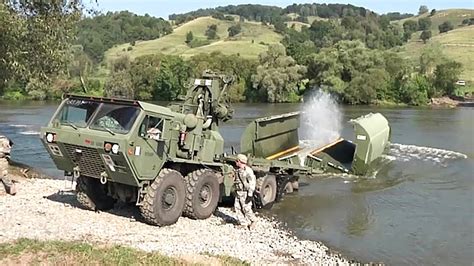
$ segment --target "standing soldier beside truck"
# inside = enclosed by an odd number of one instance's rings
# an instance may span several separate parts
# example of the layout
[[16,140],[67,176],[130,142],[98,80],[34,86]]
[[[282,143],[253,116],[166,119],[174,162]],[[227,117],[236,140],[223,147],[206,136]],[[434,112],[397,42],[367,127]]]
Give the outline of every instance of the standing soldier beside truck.
[[[256,179],[255,175],[253,171],[247,164],[248,160],[247,156],[241,154],[237,154],[236,166],[238,167],[237,172],[237,176],[235,180],[235,199],[234,206],[237,217],[241,226],[247,226],[251,230],[255,227],[257,219],[252,209],[252,200],[254,196],[254,192],[256,187]],[[244,219],[240,220],[242,215]]]
[[16,187],[15,185],[9,177],[8,179],[8,170],[9,164],[8,159],[11,151],[11,147],[13,144],[8,138],[2,135],[0,135],[0,189],[4,188],[7,193],[13,195],[17,193]]

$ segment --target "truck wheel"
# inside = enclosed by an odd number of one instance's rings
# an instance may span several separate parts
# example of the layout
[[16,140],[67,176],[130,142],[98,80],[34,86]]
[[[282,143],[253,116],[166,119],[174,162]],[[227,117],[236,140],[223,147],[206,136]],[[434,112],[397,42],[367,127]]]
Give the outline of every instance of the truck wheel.
[[76,185],[76,197],[80,204],[85,208],[89,210],[98,211],[96,210],[104,211],[109,210],[113,208],[116,200],[111,197],[107,195],[107,187],[99,182],[99,180],[97,179],[84,176],[80,176],[77,180]]
[[187,189],[186,194],[186,203],[184,212],[186,216],[195,219],[205,219],[210,217],[217,207],[219,199],[220,188],[219,185],[219,174],[209,169],[199,169],[190,173],[185,177]]
[[295,181],[294,181],[291,183],[292,185],[293,190],[295,191],[299,190],[299,181],[297,180]]
[[284,188],[284,193],[286,194],[290,194],[294,192],[292,182],[287,182]]
[[256,191],[254,195],[255,203],[256,208],[271,208],[276,199],[277,191],[277,184],[276,179],[274,175],[267,175],[257,179]]
[[184,181],[182,175],[175,170],[165,168],[160,171],[158,176],[152,184],[148,188],[143,200],[143,204],[140,208],[141,213],[146,222],[150,224],[162,226],[169,225],[176,223],[183,211],[185,200],[185,192],[186,190]]

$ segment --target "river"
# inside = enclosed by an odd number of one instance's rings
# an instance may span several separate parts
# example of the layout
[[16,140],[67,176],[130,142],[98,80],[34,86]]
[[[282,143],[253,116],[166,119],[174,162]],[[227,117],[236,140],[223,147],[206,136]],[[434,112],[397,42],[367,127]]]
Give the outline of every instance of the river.
[[[300,180],[300,192],[286,197],[264,214],[275,216],[288,228],[301,238],[321,241],[348,257],[364,262],[383,262],[390,265],[434,264],[439,265],[472,265],[474,259],[474,108],[439,109],[342,107],[343,122],[370,112],[381,112],[389,120],[392,130],[392,142],[389,153],[370,176],[359,178],[348,176],[324,176]],[[38,133],[40,126],[46,124],[58,103],[12,103],[0,102],[0,132],[14,140],[15,144],[12,154],[13,159],[30,165],[56,177],[61,177],[40,142]],[[228,150],[231,146],[238,147],[241,133],[248,122],[257,117],[298,110],[299,104],[237,104],[234,119],[222,126],[222,130]],[[342,135],[351,139],[350,126],[346,122]]]

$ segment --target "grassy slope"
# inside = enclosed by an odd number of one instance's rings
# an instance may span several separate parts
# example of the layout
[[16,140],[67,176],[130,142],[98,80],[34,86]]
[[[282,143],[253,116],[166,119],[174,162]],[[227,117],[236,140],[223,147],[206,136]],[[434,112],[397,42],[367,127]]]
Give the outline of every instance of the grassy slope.
[[155,252],[146,252],[122,246],[93,246],[89,244],[79,242],[57,241],[42,241],[26,239],[20,239],[14,242],[0,244],[0,265],[201,265],[205,264],[246,266],[251,264],[225,255],[202,254],[198,254],[175,258],[168,257]]
[[[159,53],[178,55],[188,57],[200,53],[209,53],[215,51],[220,51],[226,54],[239,54],[243,57],[250,58],[256,58],[258,54],[267,49],[267,44],[279,42],[282,37],[273,31],[271,27],[262,25],[257,23],[246,22],[242,23],[242,32],[230,41],[227,30],[231,26],[238,22],[218,20],[210,17],[201,17],[177,27],[172,34],[154,40],[137,42],[131,51],[124,52],[123,49],[129,47],[129,44],[123,44],[110,49],[106,53],[106,59],[109,60],[117,57],[125,53],[129,55],[133,58],[144,55]],[[211,24],[217,24],[219,40],[215,40],[210,44],[205,46],[194,48],[188,47],[185,43],[185,39],[186,35],[189,31],[193,32],[194,38],[205,38],[204,34],[207,28]]]
[[[427,43],[432,43],[436,42],[441,44],[443,48],[443,53],[450,59],[455,60],[463,64],[463,72],[460,78],[471,82],[474,82],[474,52],[474,26],[460,26],[463,19],[474,17],[474,10],[468,9],[439,10],[435,15],[431,17],[432,23],[432,27],[431,28],[433,36]],[[402,56],[410,58],[414,61],[418,61],[422,50],[425,45],[423,43],[419,38],[420,32],[413,33],[413,35],[411,40],[400,49],[400,53]],[[438,25],[449,20],[455,27],[455,29],[446,33],[439,34]],[[417,20],[418,18],[427,16],[427,14],[398,21],[401,26],[404,21],[411,19]]]

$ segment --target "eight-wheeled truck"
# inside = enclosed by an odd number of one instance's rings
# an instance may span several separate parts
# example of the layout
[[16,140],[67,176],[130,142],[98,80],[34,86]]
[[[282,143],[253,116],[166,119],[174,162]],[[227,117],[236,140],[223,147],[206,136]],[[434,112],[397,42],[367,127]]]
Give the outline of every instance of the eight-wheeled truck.
[[[120,99],[71,95],[66,95],[49,123],[41,131],[42,141],[57,167],[76,180],[77,199],[85,208],[93,210],[109,210],[118,201],[137,204],[146,223],[160,226],[173,224],[183,215],[196,219],[205,219],[211,216],[220,202],[232,196],[234,180],[235,153],[224,154],[224,140],[219,131],[219,125],[232,118],[233,111],[226,99],[226,90],[233,79],[207,71],[203,77],[195,80],[186,95],[184,102],[166,107],[140,101]],[[324,147],[300,147],[298,135],[300,113],[296,112],[257,119],[248,125],[241,138],[240,152],[250,156],[250,164],[257,176],[257,187],[255,195],[255,204],[258,208],[269,207],[283,195],[298,189],[298,178],[303,175],[327,172],[364,174],[371,163],[381,155],[389,141],[390,129],[387,121],[381,114],[370,114],[353,121],[357,137],[354,142],[340,139]]]

